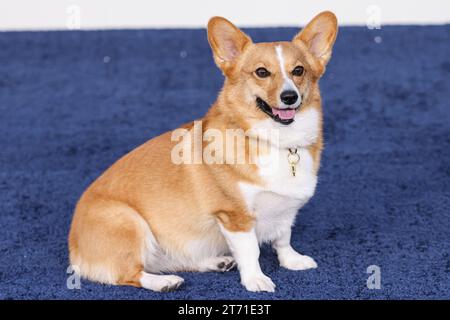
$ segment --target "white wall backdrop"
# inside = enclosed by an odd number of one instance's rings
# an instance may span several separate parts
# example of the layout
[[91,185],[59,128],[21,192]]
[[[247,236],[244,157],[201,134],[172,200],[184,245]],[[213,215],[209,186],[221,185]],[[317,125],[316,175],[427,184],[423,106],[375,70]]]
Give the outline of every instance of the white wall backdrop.
[[314,15],[323,10],[331,10],[336,13],[341,25],[416,24],[437,24],[450,23],[450,0],[285,0],[146,0],[0,0],[0,30],[37,30],[60,29],[100,29],[123,28],[149,28],[204,27],[211,16],[222,15],[241,26],[291,26],[304,25]]

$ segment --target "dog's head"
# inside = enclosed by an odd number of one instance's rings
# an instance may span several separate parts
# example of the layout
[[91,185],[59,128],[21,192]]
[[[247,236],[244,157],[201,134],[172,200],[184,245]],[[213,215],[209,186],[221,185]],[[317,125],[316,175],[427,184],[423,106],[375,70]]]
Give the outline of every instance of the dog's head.
[[[322,12],[317,16],[289,42],[253,43],[249,37],[230,22],[222,17],[213,17],[208,24],[208,39],[214,55],[215,62],[223,72],[227,79],[228,94],[235,100],[239,101],[239,108],[250,118],[262,119],[268,116],[277,122],[287,125],[293,122],[296,114],[304,102],[309,100],[312,90],[325,70],[325,67],[331,56],[332,49],[337,33],[337,20],[334,14],[330,12]],[[258,108],[249,108],[249,105],[256,105]]]

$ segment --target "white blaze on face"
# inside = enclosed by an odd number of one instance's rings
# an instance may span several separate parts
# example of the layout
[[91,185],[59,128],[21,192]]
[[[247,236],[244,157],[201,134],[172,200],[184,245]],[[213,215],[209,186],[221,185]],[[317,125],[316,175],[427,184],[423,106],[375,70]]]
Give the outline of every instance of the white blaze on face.
[[296,92],[298,96],[298,98],[297,102],[293,105],[285,105],[281,100],[279,101],[281,106],[287,108],[296,108],[300,105],[301,101],[301,96],[299,93],[297,88],[291,78],[289,78],[286,72],[285,68],[285,64],[282,49],[283,48],[279,45],[275,47],[276,54],[279,62],[280,68],[284,81],[283,86],[280,92],[280,94],[284,91],[291,90]]

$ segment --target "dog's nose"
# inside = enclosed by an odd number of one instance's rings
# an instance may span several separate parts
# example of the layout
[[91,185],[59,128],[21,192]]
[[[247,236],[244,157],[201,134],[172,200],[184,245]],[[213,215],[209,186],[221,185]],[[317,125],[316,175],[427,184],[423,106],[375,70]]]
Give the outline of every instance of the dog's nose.
[[291,90],[286,90],[288,91],[283,91],[280,96],[281,101],[285,104],[287,105],[291,105],[297,102],[298,98],[298,94],[295,91]]

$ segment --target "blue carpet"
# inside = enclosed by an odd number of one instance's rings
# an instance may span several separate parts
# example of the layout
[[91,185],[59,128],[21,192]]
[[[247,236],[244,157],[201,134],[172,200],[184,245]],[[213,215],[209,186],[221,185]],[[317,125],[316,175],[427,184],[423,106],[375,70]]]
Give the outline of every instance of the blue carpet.
[[[160,294],[130,287],[113,287],[82,280],[80,290],[68,290],[66,286],[68,260],[67,236],[74,206],[82,191],[115,160],[148,139],[204,114],[217,95],[222,83],[222,76],[213,63],[204,30],[147,30],[80,32],[34,32],[0,33],[0,299],[182,299],[241,299],[245,298],[282,299],[363,299],[450,298],[450,86],[450,25],[430,27],[386,27],[377,31],[357,27],[341,28],[331,62],[321,84],[324,101],[326,146],[316,195],[301,212],[293,237],[294,246],[304,253],[313,256],[320,266],[316,270],[293,272],[278,268],[275,254],[267,246],[262,249],[261,268],[278,284],[276,293],[249,294],[239,283],[238,273],[181,273],[187,282],[178,292]],[[254,29],[248,31],[255,41],[289,40],[297,29]],[[366,287],[367,269],[371,264],[381,267],[381,290],[371,290]],[[381,44],[374,41],[374,36],[381,36]]]

